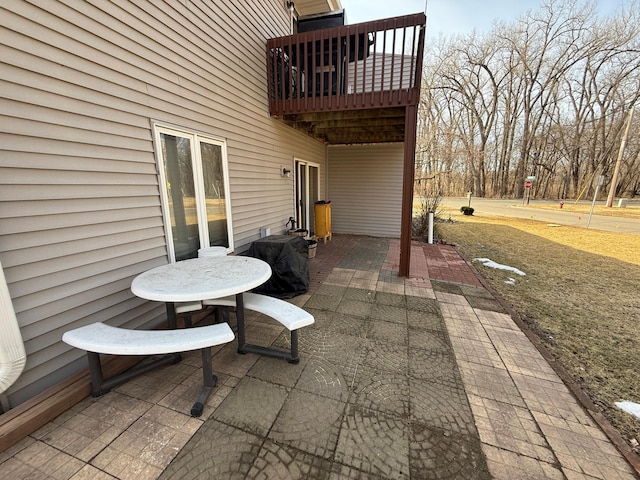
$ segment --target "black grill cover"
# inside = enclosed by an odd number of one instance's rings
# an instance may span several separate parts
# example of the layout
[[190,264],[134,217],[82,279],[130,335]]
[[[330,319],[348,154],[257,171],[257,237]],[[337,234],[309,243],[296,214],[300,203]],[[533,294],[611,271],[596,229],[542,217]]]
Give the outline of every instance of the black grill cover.
[[304,293],[308,291],[309,285],[308,256],[308,243],[303,237],[290,235],[272,235],[253,242],[245,255],[263,260],[272,267],[272,277],[266,282],[252,291],[265,294],[279,298],[291,298]]

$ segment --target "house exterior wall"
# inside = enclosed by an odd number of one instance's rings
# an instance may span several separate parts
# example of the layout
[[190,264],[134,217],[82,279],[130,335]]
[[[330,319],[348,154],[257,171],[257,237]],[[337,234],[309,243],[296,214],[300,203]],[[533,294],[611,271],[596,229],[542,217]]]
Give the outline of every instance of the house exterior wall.
[[379,144],[373,145],[334,146],[328,147],[328,200],[331,200],[332,224],[332,232],[387,237],[399,237],[401,225],[403,158],[403,144]]
[[269,117],[266,88],[265,40],[290,33],[290,14],[282,0],[165,2],[160,0],[103,0],[34,2],[15,0],[3,3],[0,26],[0,256],[27,352],[27,369],[7,393],[15,406],[85,365],[83,353],[60,342],[63,331],[99,320],[131,328],[154,325],[164,318],[164,306],[136,298],[128,289],[134,276],[168,260],[151,126],[152,119],[227,139],[227,144],[235,250],[242,251],[259,236],[260,226],[271,227],[272,233],[283,232],[294,207],[293,179],[280,176],[280,165],[293,169],[293,156],[320,164],[324,189],[325,146]]

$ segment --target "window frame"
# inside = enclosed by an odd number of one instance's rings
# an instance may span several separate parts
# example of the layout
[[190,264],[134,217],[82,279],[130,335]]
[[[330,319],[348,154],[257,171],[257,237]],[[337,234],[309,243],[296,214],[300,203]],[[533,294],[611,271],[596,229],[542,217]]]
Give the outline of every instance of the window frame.
[[[295,195],[295,206],[296,224],[298,228],[306,229],[311,233],[315,230],[314,221],[314,206],[316,201],[320,200],[320,164],[315,162],[308,161],[294,156],[294,163],[295,173],[294,177]],[[314,168],[317,173],[317,178],[313,179],[311,173]],[[300,201],[305,198],[305,205],[303,210]],[[301,172],[303,172],[304,181],[302,181]],[[301,223],[301,215],[305,221]],[[310,198],[314,196],[318,198]]]
[[200,248],[208,247],[210,242],[203,169],[201,154],[200,141],[221,147],[222,167],[222,173],[225,195],[225,212],[226,218],[228,247],[226,253],[234,252],[234,242],[231,209],[229,169],[226,138],[210,134],[160,121],[151,121],[157,172],[159,182],[163,223],[167,248],[167,253],[170,263],[176,263],[176,255],[171,222],[167,184],[167,179],[165,173],[165,160],[162,154],[162,142],[161,135],[166,134],[186,138],[191,142],[191,163],[193,175],[196,210]]

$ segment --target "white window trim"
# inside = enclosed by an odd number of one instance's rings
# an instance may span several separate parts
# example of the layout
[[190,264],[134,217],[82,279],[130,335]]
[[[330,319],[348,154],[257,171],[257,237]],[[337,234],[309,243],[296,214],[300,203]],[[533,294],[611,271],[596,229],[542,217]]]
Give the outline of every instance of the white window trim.
[[205,196],[203,178],[202,164],[199,143],[199,139],[221,146],[223,166],[223,180],[226,198],[225,211],[227,222],[228,240],[229,246],[226,252],[230,253],[234,251],[234,243],[231,210],[229,172],[226,138],[209,134],[163,122],[151,120],[157,171],[160,183],[161,206],[169,261],[175,263],[175,253],[169,209],[169,200],[166,186],[167,182],[162,154],[160,133],[191,138],[192,142],[194,159],[193,170],[196,195],[201,200],[196,202],[196,209],[198,220],[198,228],[200,240],[200,248],[208,247],[209,239],[208,225],[206,213],[206,205],[202,200]]

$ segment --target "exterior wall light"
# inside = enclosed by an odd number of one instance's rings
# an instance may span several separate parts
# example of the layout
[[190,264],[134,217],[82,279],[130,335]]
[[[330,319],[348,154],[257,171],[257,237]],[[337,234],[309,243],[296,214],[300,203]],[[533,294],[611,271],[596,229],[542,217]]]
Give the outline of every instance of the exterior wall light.
[[281,176],[284,177],[289,178],[291,175],[291,170],[283,167],[281,171]]

